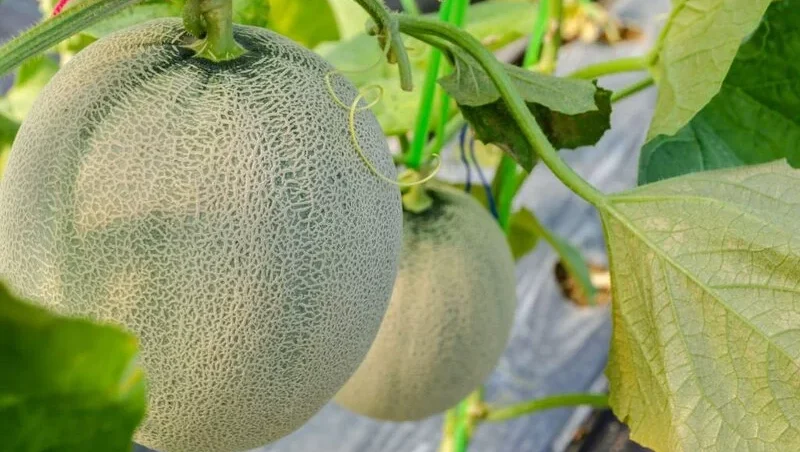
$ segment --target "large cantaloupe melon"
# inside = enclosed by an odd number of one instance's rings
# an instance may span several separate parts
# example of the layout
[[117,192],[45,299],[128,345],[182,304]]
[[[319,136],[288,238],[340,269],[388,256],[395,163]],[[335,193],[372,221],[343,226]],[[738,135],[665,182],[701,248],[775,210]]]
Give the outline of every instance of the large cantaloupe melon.
[[387,313],[376,339],[363,363],[334,399],[337,403],[355,412],[378,419],[397,421],[419,420],[450,408],[475,389],[488,377],[505,348],[511,327],[516,303],[514,262],[504,236],[494,220],[480,204],[465,193],[437,185],[427,192],[433,200],[433,206],[420,214],[405,212],[404,217],[404,237],[400,269]]
[[[315,54],[265,29],[235,26],[235,38],[248,52],[236,60],[218,63],[198,58],[184,46],[194,40],[176,19],[157,20],[105,37],[78,54],[46,87],[21,127],[0,186],[0,275],[23,295],[65,314],[87,316],[124,325],[138,335],[149,392],[148,415],[135,437],[139,443],[167,452],[216,452],[242,450],[266,444],[298,428],[336,393],[363,360],[377,332],[388,303],[397,270],[402,238],[402,212],[399,190],[376,177],[359,158],[349,135],[347,110],[336,104],[324,81],[331,67]],[[395,172],[384,135],[370,112],[357,114],[358,141],[379,171],[391,177]],[[349,103],[358,93],[345,79],[334,75],[332,84],[341,101]]]

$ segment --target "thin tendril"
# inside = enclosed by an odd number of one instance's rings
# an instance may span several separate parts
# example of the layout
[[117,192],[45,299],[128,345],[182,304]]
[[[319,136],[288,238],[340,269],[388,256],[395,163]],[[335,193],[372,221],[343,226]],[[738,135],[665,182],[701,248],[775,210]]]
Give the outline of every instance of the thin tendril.
[[[358,140],[355,117],[356,113],[371,108],[381,101],[385,89],[379,85],[371,85],[364,87],[362,92],[357,95],[352,104],[348,106],[338,97],[333,86],[332,77],[338,73],[357,73],[369,71],[377,66],[385,60],[391,50],[391,32],[386,30],[387,36],[386,43],[383,48],[381,57],[368,67],[360,70],[343,70],[335,69],[327,73],[324,78],[326,86],[335,103],[344,109],[349,110],[348,127],[352,142],[360,158],[370,171],[381,180],[402,188],[407,188],[423,184],[434,178],[441,166],[441,161],[438,156],[434,156],[435,164],[433,171],[422,179],[410,182],[399,182],[381,174],[368,158]],[[374,99],[363,106],[359,106],[360,102],[366,98],[364,92],[370,90],[377,90],[378,92]]]
[[465,125],[461,130],[459,137],[460,157],[465,167],[466,171],[465,191],[468,193],[471,192],[471,167],[466,154],[466,135],[469,128]]
[[358,94],[350,106],[348,106],[336,95],[331,79],[338,71],[333,70],[325,75],[325,82],[331,96],[336,104],[349,111],[348,120],[348,127],[351,140],[360,158],[370,171],[380,179],[388,183],[403,188],[411,187],[423,184],[433,179],[438,172],[441,166],[441,161],[439,156],[434,156],[435,164],[433,171],[422,179],[410,182],[399,182],[381,174],[368,158],[358,140],[358,136],[356,128],[356,120],[355,116],[357,112],[368,110],[377,104],[382,98],[384,91],[382,86],[378,85],[371,85],[364,88],[364,91],[374,89],[379,91],[373,100],[361,106],[358,105],[367,97],[363,92]]
[[475,139],[474,134],[470,137],[470,155],[476,168],[476,171],[486,193],[488,206],[491,213],[495,219],[499,219],[499,217],[495,200],[490,185],[484,175],[476,156],[475,145]]
[[375,166],[370,162],[365,153],[358,140],[355,124],[355,116],[357,112],[370,108],[376,104],[380,99],[379,97],[371,103],[364,107],[359,108],[358,104],[364,98],[364,94],[359,94],[354,100],[349,110],[349,130],[352,142],[359,156],[367,167],[378,177],[388,183],[401,187],[411,187],[423,184],[431,180],[437,173],[441,165],[440,157],[436,156],[436,164],[434,170],[425,177],[419,180],[411,182],[398,182],[387,177],[379,172]]

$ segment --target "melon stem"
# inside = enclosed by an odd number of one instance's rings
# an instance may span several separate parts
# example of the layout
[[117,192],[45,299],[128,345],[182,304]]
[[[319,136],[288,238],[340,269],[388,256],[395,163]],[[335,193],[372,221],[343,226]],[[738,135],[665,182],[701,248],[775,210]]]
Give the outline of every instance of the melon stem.
[[402,195],[402,202],[404,210],[417,214],[421,213],[430,208],[433,204],[433,200],[427,193],[423,185],[415,185],[408,189],[408,191]]
[[231,60],[237,58],[247,51],[236,41],[233,34],[232,7],[232,0],[188,0],[185,5],[184,16],[184,23],[187,30],[199,39],[188,47],[196,51],[196,56],[216,62]]

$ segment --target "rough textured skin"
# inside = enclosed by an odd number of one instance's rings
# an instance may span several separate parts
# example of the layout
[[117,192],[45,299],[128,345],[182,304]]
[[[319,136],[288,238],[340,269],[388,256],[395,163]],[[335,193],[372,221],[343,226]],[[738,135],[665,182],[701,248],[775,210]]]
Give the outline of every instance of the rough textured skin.
[[[336,104],[325,87],[324,76],[331,68],[325,61],[291,41],[263,29],[237,27],[234,34],[250,52],[235,61],[219,64],[196,58],[180,45],[191,41],[178,20],[158,20],[104,38],[77,55],[45,88],[23,125],[15,143],[0,190],[0,273],[17,291],[61,312],[121,323],[139,335],[149,387],[149,414],[136,436],[137,442],[167,452],[219,452],[249,449],[272,441],[298,428],[338,391],[363,360],[377,332],[395,280],[402,239],[400,192],[371,173],[357,155],[348,132],[347,111]],[[383,132],[370,112],[357,115],[358,138],[372,162],[389,178],[395,174]],[[333,84],[343,102],[350,104],[357,91],[338,75]]]
[[437,187],[428,192],[434,199],[434,206],[420,215],[405,212],[404,217],[404,238],[400,269],[389,307],[377,337],[363,363],[335,398],[337,403],[355,412],[378,419],[398,421],[419,420],[450,408],[483,382],[492,371],[505,348],[512,324],[516,303],[514,262],[504,236],[495,221],[479,203],[464,193],[444,187]]

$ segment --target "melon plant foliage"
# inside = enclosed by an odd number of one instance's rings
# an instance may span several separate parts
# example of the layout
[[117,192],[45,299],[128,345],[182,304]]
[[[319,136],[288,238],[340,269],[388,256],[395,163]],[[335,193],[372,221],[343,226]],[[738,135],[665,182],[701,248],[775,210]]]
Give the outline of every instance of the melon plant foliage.
[[[493,37],[507,43],[536,23],[519,19],[523,12],[533,12],[529,1],[487,1],[485,19],[469,21],[465,31],[427,19],[398,14],[383,22],[377,16],[375,31],[383,38],[387,29],[398,29],[412,38],[413,46],[427,44],[444,53],[453,69],[437,81],[479,140],[502,147],[514,171],[501,172],[502,162],[488,195],[469,194],[497,212],[496,202],[508,203],[497,217],[506,228],[516,257],[520,257],[537,243],[535,235],[546,239],[569,264],[573,274],[589,295],[592,291],[588,271],[575,249],[547,231],[529,210],[520,210],[509,219],[511,196],[503,189],[513,184],[512,196],[535,165],[544,164],[566,185],[598,210],[605,231],[611,276],[613,329],[607,374],[610,384],[610,405],[616,415],[631,427],[631,438],[657,451],[729,451],[750,450],[782,452],[800,450],[800,253],[800,169],[800,100],[800,31],[800,0],[675,0],[652,50],[642,56],[589,68],[588,73],[601,75],[629,70],[646,71],[658,93],[654,116],[641,152],[638,188],[614,194],[600,193],[562,161],[556,150],[595,145],[611,126],[610,117],[613,102],[638,91],[633,89],[613,94],[602,87],[602,80],[580,80],[541,74],[512,65],[498,63],[492,54]],[[416,123],[414,115],[424,104],[416,92],[409,94],[400,90],[400,74],[413,75],[418,87],[433,80],[424,80],[427,58],[415,58],[398,72],[393,64],[381,63],[353,76],[356,87],[380,86],[385,92],[384,101],[371,106],[376,118],[354,105],[354,119],[348,122],[346,103],[354,99],[356,92],[349,84],[337,78],[346,101],[340,105],[330,96],[318,96],[312,107],[333,107],[330,117],[320,121],[308,104],[293,105],[273,120],[277,123],[299,111],[309,113],[303,116],[307,129],[292,131],[301,134],[318,127],[327,127],[325,137],[318,137],[287,160],[282,152],[265,164],[278,164],[278,170],[266,176],[249,172],[245,155],[215,166],[206,175],[226,187],[222,192],[244,202],[250,199],[242,191],[277,181],[287,190],[285,200],[301,204],[297,211],[282,211],[307,228],[297,246],[277,258],[324,261],[336,252],[346,267],[282,267],[294,283],[262,287],[264,293],[292,294],[299,298],[347,286],[351,288],[337,293],[321,312],[322,323],[338,319],[338,324],[347,331],[339,335],[347,356],[338,356],[336,348],[324,348],[332,335],[314,335],[302,328],[315,322],[304,317],[313,306],[278,297],[274,312],[265,314],[269,318],[296,319],[301,331],[288,327],[280,337],[281,350],[247,349],[258,353],[236,362],[253,378],[280,394],[275,382],[287,385],[305,382],[309,392],[320,385],[315,371],[324,366],[326,375],[334,374],[322,389],[303,399],[292,399],[286,411],[291,413],[298,402],[302,412],[290,419],[268,420],[261,403],[252,412],[269,426],[247,422],[229,426],[248,441],[235,441],[218,447],[257,446],[249,439],[272,440],[293,430],[340,389],[338,401],[351,409],[382,419],[417,419],[445,409],[486,374],[495,360],[510,319],[504,309],[511,305],[511,295],[485,301],[489,305],[471,305],[498,315],[497,337],[479,343],[492,349],[480,359],[462,359],[467,353],[462,348],[450,362],[416,363],[432,357],[412,351],[409,365],[395,366],[380,334],[372,343],[389,297],[401,240],[399,190],[377,177],[376,172],[392,178],[395,169],[386,156],[383,132],[406,136]],[[200,249],[203,243],[227,244],[245,242],[261,256],[269,256],[272,248],[259,248],[259,238],[281,237],[280,243],[291,243],[295,233],[279,224],[267,223],[266,207],[247,219],[260,225],[242,236],[241,223],[229,224],[220,242],[201,235],[179,246],[165,240],[177,223],[183,226],[182,234],[210,225],[193,219],[191,209],[208,209],[203,213],[226,212],[225,202],[198,203],[201,187],[191,185],[192,166],[228,143],[251,138],[247,133],[213,145],[215,135],[224,135],[230,118],[246,124],[257,107],[225,98],[206,111],[201,108],[180,124],[189,127],[206,113],[211,113],[212,133],[195,145],[204,152],[170,156],[169,151],[186,151],[186,144],[163,150],[158,156],[139,156],[143,160],[127,161],[110,151],[107,159],[122,159],[115,165],[97,165],[91,152],[78,159],[52,151],[53,143],[68,147],[80,142],[79,151],[91,148],[87,138],[101,137],[115,149],[144,140],[142,134],[164,132],[168,142],[173,135],[156,113],[142,120],[147,127],[127,129],[126,122],[90,102],[78,105],[91,127],[74,124],[69,109],[85,90],[106,89],[111,99],[119,92],[131,89],[123,76],[111,89],[101,83],[77,91],[45,89],[41,106],[31,109],[31,101],[55,70],[47,60],[29,60],[19,73],[16,85],[0,103],[0,152],[11,148],[10,143],[18,133],[9,170],[0,194],[0,241],[0,276],[14,278],[10,283],[26,289],[20,292],[38,302],[66,290],[78,295],[69,299],[75,304],[50,303],[55,308],[98,318],[124,316],[118,310],[147,304],[130,294],[152,294],[148,307],[161,316],[158,331],[142,327],[138,332],[143,344],[165,345],[171,340],[185,340],[185,349],[196,351],[202,348],[190,340],[199,337],[212,343],[211,336],[174,337],[162,331],[173,312],[157,304],[172,301],[158,286],[173,284],[174,275],[161,275],[162,261],[130,261],[148,264],[130,268],[105,265],[119,257],[121,248],[132,256],[146,248],[165,259],[174,252],[191,265],[204,266],[225,265],[236,260],[223,245],[209,256],[182,252]],[[374,36],[353,29],[356,15],[350,18],[336,0],[318,7],[274,0],[260,10],[257,2],[238,0],[232,3],[239,19],[280,30],[316,50],[340,70],[367,66],[381,55]],[[504,248],[499,259],[477,246],[468,250],[477,256],[451,257],[452,263],[434,261],[442,256],[420,258],[424,263],[404,255],[396,292],[413,291],[412,303],[437,292],[426,288],[425,278],[480,262],[487,266],[471,273],[503,271],[492,283],[508,278],[512,254]],[[40,309],[22,305],[0,291],[0,322],[11,323],[9,328],[0,329],[0,358],[20,360],[27,355],[9,351],[9,330],[33,347],[47,347],[46,336],[35,336],[16,313],[19,309],[58,325],[74,321],[57,318]],[[0,67],[10,67],[21,62],[22,57],[50,48],[64,38],[53,30],[67,30],[69,26],[51,20],[0,51]],[[0,385],[0,433],[8,406],[28,412],[49,420],[55,403],[46,398],[28,402],[19,396],[20,391],[40,391],[51,383],[47,382],[32,389],[22,380]],[[101,406],[108,408],[109,429],[125,433],[140,414],[138,385],[131,394],[112,384],[110,393],[131,395],[109,401],[100,396]],[[175,16],[177,11],[147,1],[101,23],[78,10],[72,15],[89,21],[85,33],[101,35],[103,27],[115,29],[146,16]],[[325,198],[321,205],[331,210],[323,219],[304,216],[302,192],[309,187],[295,185],[300,179],[320,182],[323,186],[311,194],[328,194],[346,180],[348,189],[359,191],[359,196],[337,192],[340,197]],[[363,232],[370,247],[326,248],[327,240],[315,241],[315,227],[336,227],[344,235],[358,218],[365,221],[354,229]],[[139,105],[138,113],[167,98],[181,108],[153,112],[166,114],[185,108],[204,95],[192,92],[191,83],[163,97],[155,88],[149,100]],[[84,328],[117,338],[108,343],[127,346],[109,352],[117,364],[128,363],[133,353],[127,334],[75,320]],[[460,312],[448,296],[466,288],[467,284],[458,285],[440,299],[447,300],[434,315],[426,316],[421,310],[412,313],[417,326],[445,317],[444,313]],[[171,192],[154,190],[143,174],[174,171],[184,176]],[[190,293],[199,290],[191,300],[205,306],[200,292],[224,298],[213,281],[184,279],[190,283],[180,289]],[[310,91],[325,92],[323,79],[332,67],[312,58],[318,64],[296,97]],[[421,217],[405,212],[405,247],[421,231],[420,224],[437,212],[435,195],[433,208]],[[481,223],[481,231],[493,230],[483,245],[499,242],[499,229],[491,229],[485,211],[468,225],[469,215],[457,225],[466,230]],[[403,334],[402,321],[393,317],[391,303],[385,326],[390,342],[410,342]],[[462,444],[467,441],[476,423],[491,415],[492,406],[480,405],[487,412],[453,416],[460,422],[470,418]],[[328,148],[333,135],[336,148],[311,168],[301,164],[315,148]],[[48,167],[52,176],[66,171],[62,164],[86,166],[62,179],[44,178],[40,170]],[[107,10],[96,0],[85,1],[98,11],[107,11],[129,4],[124,0],[106,0]],[[442,122],[453,117],[455,108],[427,105],[435,110],[434,121]],[[86,71],[109,77],[108,71],[129,69],[122,60],[116,67],[100,64]],[[487,332],[473,325],[473,336],[458,339],[445,349],[454,350]],[[154,394],[172,397],[158,385],[166,380],[157,365],[153,374]],[[49,260],[52,268],[67,269],[65,278],[41,273],[40,264]],[[349,296],[371,306],[366,312],[337,301]],[[377,162],[371,171],[357,155],[355,141],[367,149],[367,162]],[[325,28],[317,30],[302,26],[318,12]],[[244,392],[260,403],[272,396],[255,390],[255,384]],[[215,381],[214,390],[224,386],[226,380],[247,381],[245,377],[227,375]],[[242,283],[232,293],[250,301],[249,285]],[[393,217],[397,222],[372,229],[366,226],[385,217]],[[374,0],[354,0],[373,12],[382,5]],[[174,198],[181,200],[178,211],[164,211],[163,205]],[[176,451],[202,436],[196,429],[193,438],[181,437]],[[52,210],[67,212],[51,224],[44,220]],[[310,343],[331,356],[302,353]],[[141,358],[145,366],[159,359],[144,350]],[[258,318],[258,307],[243,301],[243,309]],[[410,281],[403,281],[403,269],[425,269],[414,273]],[[435,386],[448,379],[458,383],[448,385],[456,395]],[[76,388],[67,384],[59,395],[74,397]],[[381,275],[362,287],[355,283],[374,273]],[[297,89],[298,80],[284,80],[283,90]],[[97,280],[100,291],[79,284],[84,280]],[[503,292],[501,288],[478,287],[474,293]],[[163,76],[164,65],[154,64],[151,76]],[[291,101],[275,98],[269,106],[286,107]],[[122,203],[116,196],[133,196],[140,203]],[[245,329],[255,335],[263,333],[252,321]],[[254,125],[253,136],[271,125],[263,122]],[[94,422],[97,412],[82,413],[80,419]],[[272,352],[294,360],[270,362]],[[133,327],[145,325],[130,308]],[[228,68],[250,61],[246,57],[226,63]],[[24,245],[36,233],[40,248]],[[152,404],[156,417],[165,404],[162,400]],[[59,357],[47,366],[70,367]],[[117,296],[124,303],[108,306],[109,296]],[[313,277],[325,282],[319,285],[302,285]],[[472,371],[453,374],[450,368],[461,366]],[[80,209],[86,206],[105,206],[99,215],[92,209]],[[336,170],[317,173],[315,168],[327,165]],[[91,233],[98,233],[97,241],[82,242]],[[109,133],[98,126],[104,122],[114,126]],[[238,342],[241,331],[225,331]],[[97,396],[89,382],[80,388]],[[30,357],[31,370],[43,364]],[[20,186],[36,196],[20,196]],[[240,282],[242,276],[234,271],[228,276]],[[177,34],[181,26],[173,20],[172,31]],[[74,252],[84,244],[91,253]],[[271,365],[258,367],[258,359],[265,359]],[[200,438],[201,447],[208,447],[208,438]],[[209,310],[221,310],[221,305],[211,303]],[[125,239],[130,231],[146,233],[130,235],[136,240]],[[56,431],[53,445],[64,438]],[[26,152],[35,164],[21,160]],[[301,277],[291,272],[299,268],[305,272]],[[86,308],[87,301],[103,309]],[[57,431],[63,418],[53,421]],[[323,42],[345,36],[341,42]],[[175,423],[175,432],[187,432]],[[471,351],[486,351],[476,344]],[[81,374],[81,378],[94,379],[94,375]],[[65,250],[67,258],[54,257]],[[93,255],[102,257],[87,265]],[[292,386],[295,395],[304,388]],[[73,408],[80,412],[84,407],[77,403]],[[145,423],[142,432],[155,427]],[[147,91],[146,83],[134,87]],[[550,37],[545,46],[558,42]],[[450,116],[436,118],[442,111]],[[430,242],[413,242],[418,247]],[[474,201],[469,208],[481,208]],[[45,286],[51,292],[36,291]],[[307,360],[321,355],[321,361]],[[170,161],[148,160],[165,157]],[[65,351],[63,357],[69,358],[71,351]],[[525,169],[521,173],[513,162]],[[103,196],[89,189],[99,189]],[[278,19],[273,12],[282,11]],[[220,438],[211,434],[212,442]],[[461,301],[470,297],[460,294]]]
[[138,361],[137,340],[133,335],[110,325],[100,325],[85,319],[56,316],[13,295],[0,280],[0,398],[0,431],[5,451],[92,451],[125,452],[130,450],[130,437],[145,414],[145,378]]

